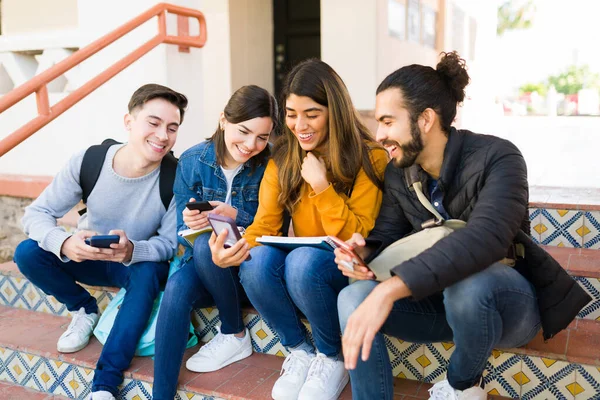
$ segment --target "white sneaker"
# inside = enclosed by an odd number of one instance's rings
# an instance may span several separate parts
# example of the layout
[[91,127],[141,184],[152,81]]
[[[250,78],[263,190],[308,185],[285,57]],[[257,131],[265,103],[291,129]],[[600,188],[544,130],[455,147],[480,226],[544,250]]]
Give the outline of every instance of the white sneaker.
[[344,362],[339,360],[332,360],[322,353],[318,353],[316,357],[312,360],[306,381],[302,387],[297,400],[336,400],[339,396],[349,380],[349,375],[344,366]]
[[487,393],[478,385],[462,391],[454,389],[446,379],[437,383],[429,389],[429,400],[487,400]]
[[186,368],[191,371],[196,372],[210,372],[218,370],[236,361],[249,357],[252,353],[252,346],[249,332],[246,328],[244,338],[240,339],[231,334],[223,334],[220,332],[210,341],[199,349],[200,350],[186,362]]
[[72,313],[73,318],[67,329],[60,337],[57,344],[57,351],[63,353],[71,353],[76,352],[86,347],[94,328],[97,323],[99,318],[97,313],[87,314],[82,306],[76,313]]
[[110,392],[106,391],[96,391],[98,392],[93,392],[90,397],[89,400],[116,400],[115,398]]
[[281,375],[275,383],[271,393],[273,400],[297,400],[300,391],[306,379],[311,363],[315,356],[302,350],[292,350],[285,360],[282,366]]

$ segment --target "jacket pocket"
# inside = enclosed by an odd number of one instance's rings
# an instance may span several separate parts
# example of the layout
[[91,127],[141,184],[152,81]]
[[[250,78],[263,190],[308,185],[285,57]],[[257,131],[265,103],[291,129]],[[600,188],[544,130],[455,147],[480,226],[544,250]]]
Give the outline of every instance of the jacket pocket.
[[205,187],[201,187],[203,188],[198,188],[197,193],[202,196],[202,200],[205,201],[210,201],[214,200],[217,195],[217,190],[211,188]]
[[246,187],[242,190],[243,194],[244,201],[251,202],[258,202],[258,188],[260,188],[256,185],[252,185],[254,186],[248,186]]

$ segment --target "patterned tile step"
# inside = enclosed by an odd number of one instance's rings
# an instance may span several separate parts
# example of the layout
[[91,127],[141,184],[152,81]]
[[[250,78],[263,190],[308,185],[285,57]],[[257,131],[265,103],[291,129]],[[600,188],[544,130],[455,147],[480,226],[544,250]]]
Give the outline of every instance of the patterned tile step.
[[0,381],[0,399],[5,400],[65,400],[69,398],[62,396],[58,395],[54,395],[47,393],[43,393],[18,385]]
[[[95,364],[101,351],[101,346],[94,338],[83,351],[72,354],[59,354],[56,350],[56,341],[69,322],[69,318],[0,306],[0,381],[5,381],[43,391],[79,398],[89,392]],[[568,399],[600,398],[600,367],[582,363],[582,359],[576,360],[562,359],[551,354],[519,349],[506,352],[495,350],[487,362],[484,379],[489,394],[514,398],[541,399],[555,398]],[[184,399],[204,398],[227,399],[232,398],[257,399],[268,398],[272,385],[278,377],[283,358],[270,355],[255,353],[251,357],[231,365],[220,371],[207,374],[194,374],[182,368],[180,375],[180,391]],[[423,345],[405,342],[388,337],[388,348],[394,376],[401,379],[396,381],[396,394],[417,397],[425,394],[430,385],[444,379],[446,367],[454,350],[454,343],[431,343]],[[147,400],[149,396],[153,374],[153,360],[145,357],[136,357],[125,375],[126,380],[121,389],[121,398]],[[186,357],[190,356],[198,349],[191,349],[186,352]],[[343,398],[350,399],[349,388]]]

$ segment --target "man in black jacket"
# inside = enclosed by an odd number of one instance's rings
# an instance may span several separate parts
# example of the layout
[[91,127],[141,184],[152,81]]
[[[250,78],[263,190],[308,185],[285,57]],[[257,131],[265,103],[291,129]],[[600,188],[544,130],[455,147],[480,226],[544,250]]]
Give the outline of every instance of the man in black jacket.
[[371,260],[393,242],[423,229],[422,225],[434,216],[420,203],[412,187],[413,182],[420,181],[426,196],[444,219],[458,219],[468,222],[465,228],[455,231],[412,259],[390,267],[392,277],[381,284],[372,280],[373,274],[363,267],[350,271],[342,265],[352,259],[336,249],[336,260],[345,275],[358,280],[340,293],[338,303],[346,368],[350,370],[353,398],[358,400],[393,399],[392,370],[382,333],[413,342],[455,341],[455,349],[447,369],[447,379],[434,385],[430,391],[431,399],[486,399],[486,393],[479,385],[486,362],[493,348],[510,348],[525,345],[543,328],[545,338],[549,338],[566,327],[590,298],[550,256],[533,242],[529,235],[527,174],[525,161],[517,148],[510,142],[493,136],[481,135],[451,127],[458,104],[462,102],[469,79],[463,60],[454,52],[444,54],[436,69],[420,65],[406,66],[389,75],[378,87],[376,100],[377,138],[387,149],[392,159],[385,172],[383,204],[374,229],[366,241],[358,233],[349,241],[366,261]]

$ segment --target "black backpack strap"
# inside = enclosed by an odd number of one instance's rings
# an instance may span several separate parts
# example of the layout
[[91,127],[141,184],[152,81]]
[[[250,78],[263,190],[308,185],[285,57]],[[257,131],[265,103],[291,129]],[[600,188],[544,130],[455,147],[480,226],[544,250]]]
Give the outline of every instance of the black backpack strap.
[[[111,139],[106,139],[99,145],[93,145],[87,149],[84,155],[80,169],[80,185],[82,189],[82,202],[86,204],[89,196],[93,189],[99,177],[108,150],[112,145],[121,143]],[[79,211],[80,215],[84,215],[87,209],[85,208]]]
[[161,167],[159,179],[159,190],[161,199],[164,206],[167,211],[173,196],[173,187],[175,179],[177,164],[177,158],[170,151],[163,159],[161,163]]

